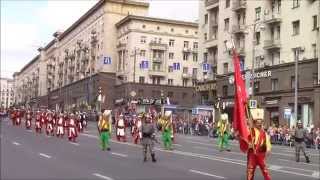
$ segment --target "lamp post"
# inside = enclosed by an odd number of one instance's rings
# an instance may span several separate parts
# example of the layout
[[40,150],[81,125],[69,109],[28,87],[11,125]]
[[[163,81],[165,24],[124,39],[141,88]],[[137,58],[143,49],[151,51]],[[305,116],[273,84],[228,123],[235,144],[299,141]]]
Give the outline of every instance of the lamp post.
[[164,93],[162,89],[161,91],[161,95],[160,93],[161,99],[161,115],[164,116]]
[[299,56],[301,48],[302,47],[298,47],[293,49],[295,53],[294,52],[295,56],[295,88],[294,105],[294,115],[295,113],[294,119],[295,123],[291,123],[293,124],[290,126],[295,125],[295,124],[298,118],[297,110],[298,108],[298,66]]

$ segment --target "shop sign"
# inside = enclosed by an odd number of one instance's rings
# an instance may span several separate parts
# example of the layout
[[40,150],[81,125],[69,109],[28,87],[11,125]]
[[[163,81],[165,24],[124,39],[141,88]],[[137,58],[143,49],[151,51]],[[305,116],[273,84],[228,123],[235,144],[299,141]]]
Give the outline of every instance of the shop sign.
[[269,101],[265,101],[265,104],[268,105],[273,105],[278,103],[278,100],[271,100]]
[[249,100],[249,108],[252,109],[258,108],[257,107],[257,100]]
[[54,96],[50,98],[53,100],[58,99],[59,96]]
[[250,76],[250,79],[254,78],[255,79],[265,78],[270,77],[272,76],[272,72],[269,70],[267,71],[257,72],[252,75],[252,73],[245,74],[248,75]]
[[124,100],[122,97],[121,99],[119,99],[115,100],[115,103],[118,104],[122,103]]
[[196,86],[196,90],[197,92],[201,91],[205,91],[216,90],[216,83],[207,83],[205,84],[204,84]]

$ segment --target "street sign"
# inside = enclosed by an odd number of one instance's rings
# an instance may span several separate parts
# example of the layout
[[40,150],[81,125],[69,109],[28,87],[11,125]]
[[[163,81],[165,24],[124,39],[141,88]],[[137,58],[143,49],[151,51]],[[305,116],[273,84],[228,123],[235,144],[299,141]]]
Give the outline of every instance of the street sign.
[[258,108],[257,107],[257,100],[249,100],[249,108],[252,109]]
[[111,57],[107,56],[103,57],[103,64],[112,64]]

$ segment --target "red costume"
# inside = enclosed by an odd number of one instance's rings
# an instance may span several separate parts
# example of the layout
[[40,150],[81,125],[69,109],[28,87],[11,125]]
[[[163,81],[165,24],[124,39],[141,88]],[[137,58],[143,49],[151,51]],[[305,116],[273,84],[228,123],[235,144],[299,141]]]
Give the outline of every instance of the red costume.
[[26,129],[30,129],[31,127],[32,113],[29,109],[26,113],[26,119],[25,123]]
[[138,144],[139,139],[143,138],[142,137],[141,130],[142,123],[141,120],[142,119],[138,117],[137,119],[133,119],[133,124],[134,122],[132,129],[132,134],[134,141],[135,144]]
[[23,114],[21,110],[18,110],[16,114],[15,125],[19,126],[21,123],[22,118]]
[[42,112],[40,116],[40,119],[41,127],[45,126],[47,122],[47,113],[46,112]]
[[48,113],[47,117],[46,130],[47,135],[52,134],[50,135],[54,135],[53,120],[53,114],[52,113]]
[[11,115],[10,113],[11,117],[12,123],[14,126],[16,123],[17,114],[17,110],[12,110]]
[[123,142],[126,142],[126,136],[125,132],[126,128],[125,121],[122,114],[121,114],[119,118],[116,122],[116,132],[117,140],[119,141],[123,140]]
[[77,121],[74,116],[75,115],[71,115],[70,120],[69,118],[68,129],[68,135],[69,141],[73,141],[74,142],[76,141],[77,133]]
[[263,129],[251,128],[250,130],[251,132],[248,139],[250,144],[248,148],[247,155],[247,180],[253,180],[256,167],[259,166],[261,170],[265,180],[271,180],[271,178],[267,169],[266,162],[265,163],[266,152],[268,152],[271,150],[271,146],[269,138],[265,131]]
[[35,129],[37,133],[41,133],[42,126],[41,121],[41,114],[39,110],[36,114],[35,121]]
[[83,126],[81,120],[81,116],[80,115],[76,115],[77,128],[79,133],[82,132],[83,132]]
[[64,118],[62,114],[61,113],[58,117],[56,125],[57,126],[57,130],[56,134],[58,138],[60,136],[62,138],[64,134]]

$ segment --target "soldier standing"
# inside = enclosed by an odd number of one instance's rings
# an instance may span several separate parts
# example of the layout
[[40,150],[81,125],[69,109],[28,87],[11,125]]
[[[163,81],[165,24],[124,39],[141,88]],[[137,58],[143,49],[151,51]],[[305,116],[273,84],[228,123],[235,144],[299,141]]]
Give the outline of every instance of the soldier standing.
[[297,126],[294,133],[295,144],[296,160],[298,163],[300,160],[300,151],[301,149],[305,157],[307,163],[310,163],[310,160],[305,151],[305,148],[306,146],[304,141],[307,136],[307,130],[303,128],[302,122],[300,121],[298,121]]
[[146,162],[147,160],[147,154],[148,148],[151,155],[152,161],[152,162],[156,162],[154,147],[155,133],[155,129],[154,124],[151,123],[151,117],[148,113],[144,119],[144,122],[143,122],[141,127],[142,137],[141,143],[143,147],[143,161]]

